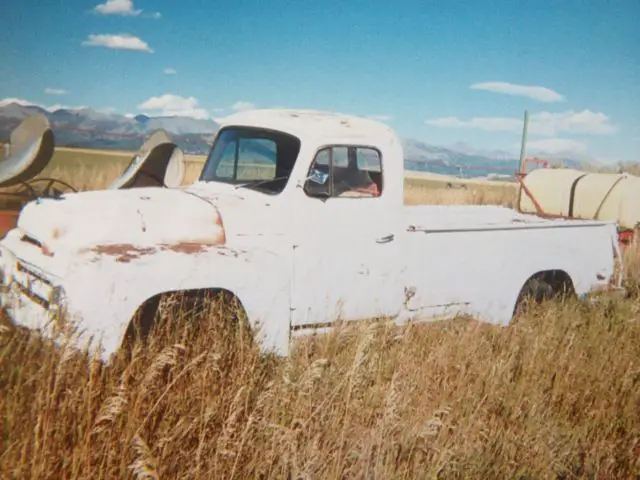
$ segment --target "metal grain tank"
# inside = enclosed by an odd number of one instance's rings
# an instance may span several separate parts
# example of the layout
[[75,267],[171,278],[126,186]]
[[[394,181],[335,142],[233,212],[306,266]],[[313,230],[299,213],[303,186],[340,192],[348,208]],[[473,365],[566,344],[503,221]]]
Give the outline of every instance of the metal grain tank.
[[[542,214],[572,218],[616,221],[621,229],[634,229],[640,226],[640,177],[628,174],[590,173],[572,169],[545,169],[532,170],[523,178],[523,183],[532,195],[542,210]],[[518,209],[526,213],[539,213],[532,199],[523,191]]]

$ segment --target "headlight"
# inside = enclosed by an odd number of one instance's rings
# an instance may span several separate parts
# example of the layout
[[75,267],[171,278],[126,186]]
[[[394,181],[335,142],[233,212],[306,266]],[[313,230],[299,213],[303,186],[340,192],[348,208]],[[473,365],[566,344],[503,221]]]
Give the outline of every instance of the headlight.
[[55,324],[58,328],[62,328],[64,325],[63,317],[64,319],[64,292],[62,287],[56,285],[52,290],[49,296],[49,305],[48,312],[49,318],[55,322]]
[[52,308],[57,308],[61,307],[64,300],[64,289],[60,286],[55,286],[52,290],[49,297],[49,303]]

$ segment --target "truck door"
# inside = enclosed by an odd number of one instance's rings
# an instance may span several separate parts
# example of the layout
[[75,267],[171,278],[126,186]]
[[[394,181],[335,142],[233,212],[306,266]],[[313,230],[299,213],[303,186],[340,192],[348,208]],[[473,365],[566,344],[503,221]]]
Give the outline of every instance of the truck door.
[[398,225],[398,206],[388,201],[385,195],[381,153],[376,148],[357,146],[330,146],[318,151],[312,164],[307,178],[294,207],[294,249],[292,297],[292,329],[296,330],[327,327],[338,319],[349,321],[397,315],[402,305],[403,285],[400,278],[402,261]]

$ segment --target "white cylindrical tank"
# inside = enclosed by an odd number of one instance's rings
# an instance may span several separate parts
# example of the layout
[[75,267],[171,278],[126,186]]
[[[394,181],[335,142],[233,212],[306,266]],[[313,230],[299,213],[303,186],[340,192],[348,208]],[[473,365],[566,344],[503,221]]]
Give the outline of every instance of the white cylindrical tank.
[[[524,184],[531,193],[545,214],[555,215],[570,218],[608,220],[614,221],[624,228],[636,228],[640,223],[640,177],[627,174],[591,173],[570,169],[544,169],[532,170],[524,179]],[[519,208],[524,213],[537,213],[534,203],[523,190]]]

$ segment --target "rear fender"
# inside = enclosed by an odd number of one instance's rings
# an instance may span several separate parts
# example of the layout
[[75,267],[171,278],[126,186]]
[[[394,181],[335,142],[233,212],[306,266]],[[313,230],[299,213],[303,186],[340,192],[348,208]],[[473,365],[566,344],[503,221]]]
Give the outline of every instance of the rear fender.
[[492,323],[505,326],[509,325],[512,321],[515,308],[523,288],[532,277],[558,271],[560,278],[564,277],[568,279],[572,287],[576,291],[576,281],[575,270],[565,263],[560,263],[539,261],[534,265],[526,265],[525,262],[508,275],[496,279],[492,284],[492,295],[478,296],[471,309],[470,313],[479,319]]

